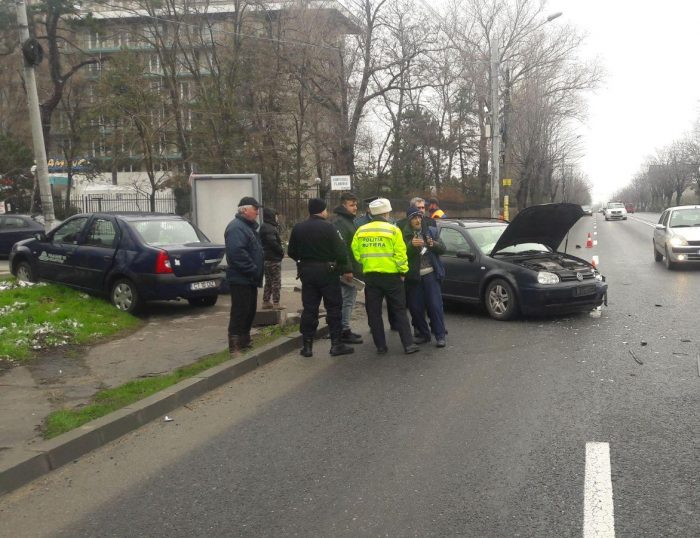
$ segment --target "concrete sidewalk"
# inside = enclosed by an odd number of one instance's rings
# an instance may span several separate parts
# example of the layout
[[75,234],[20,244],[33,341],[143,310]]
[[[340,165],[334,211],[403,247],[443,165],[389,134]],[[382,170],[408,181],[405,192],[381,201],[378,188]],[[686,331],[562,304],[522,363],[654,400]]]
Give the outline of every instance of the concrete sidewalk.
[[[88,403],[97,391],[122,384],[132,380],[171,372],[181,366],[193,363],[204,356],[227,349],[227,327],[229,319],[230,298],[222,294],[216,306],[204,309],[191,307],[185,303],[154,303],[143,327],[129,335],[87,348],[76,354],[75,349],[64,352],[59,349],[42,355],[28,364],[0,370],[0,470],[26,459],[28,455],[36,452],[36,447],[46,443],[41,436],[40,428],[45,417],[52,411],[63,408],[74,408]],[[301,307],[300,293],[294,291],[295,281],[294,271],[285,270],[283,274],[282,305],[286,307],[288,314],[296,314]],[[262,301],[262,290],[259,291],[259,308]]]

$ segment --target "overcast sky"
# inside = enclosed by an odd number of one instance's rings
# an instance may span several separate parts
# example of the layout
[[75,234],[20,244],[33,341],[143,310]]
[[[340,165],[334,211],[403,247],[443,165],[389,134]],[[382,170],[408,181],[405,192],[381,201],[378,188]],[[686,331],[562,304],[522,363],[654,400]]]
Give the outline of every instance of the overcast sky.
[[700,1],[694,0],[548,0],[546,13],[562,11],[563,15],[549,24],[572,24],[588,34],[587,45],[584,56],[599,56],[607,72],[606,79],[599,90],[589,97],[589,118],[581,128],[584,155],[580,165],[594,185],[594,201],[605,201],[617,189],[627,184],[640,168],[647,156],[688,132],[700,114]]

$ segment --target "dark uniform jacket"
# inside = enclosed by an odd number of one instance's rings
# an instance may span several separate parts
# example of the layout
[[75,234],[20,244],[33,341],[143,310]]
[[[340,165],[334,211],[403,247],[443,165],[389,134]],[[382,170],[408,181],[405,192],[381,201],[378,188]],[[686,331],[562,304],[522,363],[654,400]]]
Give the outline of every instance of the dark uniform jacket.
[[263,248],[266,261],[280,262],[284,256],[284,251],[279,233],[279,228],[276,219],[277,212],[270,208],[264,208],[263,213],[263,223],[260,228],[260,237]]
[[[437,228],[429,226],[425,226],[421,234],[428,250],[425,256],[427,256],[439,281],[443,280],[445,275],[445,270],[439,256],[445,253],[446,249],[444,243],[439,237],[437,232]],[[413,246],[411,242],[414,236],[414,232],[409,223],[402,228],[403,236],[407,251],[409,270],[406,276],[407,280],[415,281],[420,280],[421,249]],[[427,246],[427,237],[432,238],[434,242],[432,248]]]
[[232,284],[256,286],[261,287],[263,282],[264,260],[264,252],[257,231],[258,225],[257,221],[249,221],[239,214],[229,223],[225,231],[226,256],[228,267],[226,271],[227,280]]
[[312,215],[308,219],[297,224],[293,227],[290,237],[288,248],[288,253],[290,257],[298,262],[322,262],[335,264],[337,272],[342,274],[351,271],[346,245],[335,226],[322,217]]
[[334,208],[334,216],[331,221],[335,226],[339,232],[345,243],[347,254],[351,264],[353,273],[357,278],[362,272],[362,265],[353,257],[351,246],[353,238],[357,228],[354,222],[356,217],[351,213],[342,205]]

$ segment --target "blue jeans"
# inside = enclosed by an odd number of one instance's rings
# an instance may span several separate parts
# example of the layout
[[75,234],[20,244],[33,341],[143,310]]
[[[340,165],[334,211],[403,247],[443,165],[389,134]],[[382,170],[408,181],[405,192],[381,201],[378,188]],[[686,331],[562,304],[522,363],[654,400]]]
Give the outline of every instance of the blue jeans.
[[351,319],[353,310],[355,306],[357,294],[357,288],[354,286],[350,286],[346,285],[341,282],[342,302],[342,327],[344,331],[351,329]]
[[[429,338],[431,331],[437,340],[445,338],[445,327],[443,305],[441,294],[441,285],[436,276],[435,271],[421,277],[419,281],[406,281],[406,290],[408,307],[411,313],[413,325],[420,335]],[[430,321],[430,330],[425,316],[426,310]]]

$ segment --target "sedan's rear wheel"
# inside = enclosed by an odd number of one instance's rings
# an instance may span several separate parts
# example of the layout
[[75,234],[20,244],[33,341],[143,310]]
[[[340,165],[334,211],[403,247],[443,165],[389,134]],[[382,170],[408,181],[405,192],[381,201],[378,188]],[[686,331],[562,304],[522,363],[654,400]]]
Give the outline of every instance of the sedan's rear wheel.
[[22,261],[17,264],[16,271],[16,277],[18,281],[23,282],[36,282],[37,280],[33,270],[28,261]]
[[113,305],[119,310],[133,314],[137,312],[141,307],[142,303],[137,290],[133,282],[128,279],[117,279],[112,286],[110,294],[110,299]]
[[504,279],[497,278],[489,282],[486,288],[484,300],[486,308],[490,316],[494,319],[504,321],[512,319],[517,313],[517,300],[512,286]]
[[665,252],[664,259],[665,265],[668,270],[672,270],[676,268],[676,263],[672,261],[669,255],[668,247],[665,247]]
[[192,298],[188,299],[189,304],[193,306],[200,307],[209,307],[213,306],[217,303],[218,297],[217,295],[211,295],[213,296],[208,296]]
[[656,262],[661,262],[663,259],[663,254],[660,253],[657,249],[654,242],[652,242],[653,246],[654,254],[654,258]]

